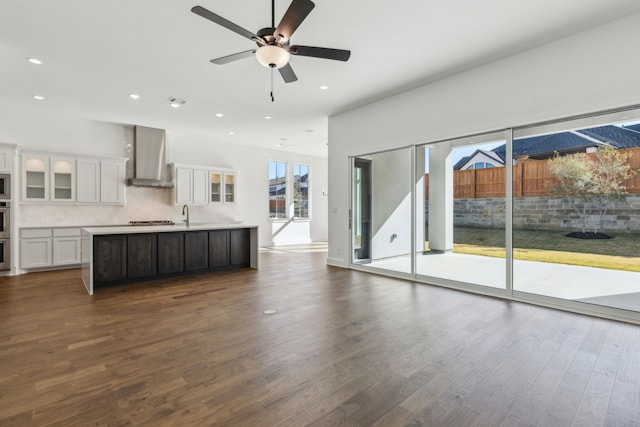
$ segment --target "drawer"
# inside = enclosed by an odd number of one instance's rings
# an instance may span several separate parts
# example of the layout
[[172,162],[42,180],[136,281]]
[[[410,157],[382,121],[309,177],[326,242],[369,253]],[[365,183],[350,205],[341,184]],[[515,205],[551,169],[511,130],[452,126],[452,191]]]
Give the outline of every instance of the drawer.
[[38,228],[36,229],[20,229],[20,238],[47,238],[52,236],[52,228]]
[[53,230],[53,237],[73,237],[80,236],[81,234],[81,228],[56,228],[54,229]]

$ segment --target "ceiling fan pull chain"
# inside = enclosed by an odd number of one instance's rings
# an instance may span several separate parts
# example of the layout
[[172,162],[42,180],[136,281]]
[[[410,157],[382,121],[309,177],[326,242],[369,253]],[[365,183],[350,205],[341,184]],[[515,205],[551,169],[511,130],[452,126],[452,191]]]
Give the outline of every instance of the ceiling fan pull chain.
[[274,94],[274,68],[271,68],[270,73],[271,92],[270,93],[271,101],[273,102],[275,101]]

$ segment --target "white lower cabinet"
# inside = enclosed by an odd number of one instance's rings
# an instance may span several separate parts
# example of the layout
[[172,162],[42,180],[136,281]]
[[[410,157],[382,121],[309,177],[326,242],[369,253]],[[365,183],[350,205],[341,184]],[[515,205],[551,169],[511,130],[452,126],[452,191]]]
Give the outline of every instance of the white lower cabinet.
[[45,269],[48,267],[58,267],[76,265],[80,264],[81,260],[81,229],[76,227],[68,228],[47,228],[21,229],[20,237],[21,255],[21,269]]
[[21,248],[20,253],[21,267],[25,269],[40,268],[52,266],[52,229],[22,229],[20,235],[21,239],[20,244]]
[[58,229],[53,229],[53,266],[74,265],[81,263],[81,243],[80,228],[62,228]]

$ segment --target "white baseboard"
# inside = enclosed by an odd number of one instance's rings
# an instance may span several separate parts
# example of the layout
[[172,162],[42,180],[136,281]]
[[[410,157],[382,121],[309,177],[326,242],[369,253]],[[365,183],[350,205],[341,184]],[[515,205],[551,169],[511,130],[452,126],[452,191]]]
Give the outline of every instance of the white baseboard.
[[336,258],[332,258],[328,257],[327,260],[327,265],[345,268],[349,268],[349,264],[343,259]]

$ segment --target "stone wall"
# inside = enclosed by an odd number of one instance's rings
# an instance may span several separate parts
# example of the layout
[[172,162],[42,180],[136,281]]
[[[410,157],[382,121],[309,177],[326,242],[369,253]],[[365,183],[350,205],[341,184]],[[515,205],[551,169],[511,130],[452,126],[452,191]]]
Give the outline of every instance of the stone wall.
[[[561,197],[527,197],[523,198],[514,198],[514,217],[513,224],[514,228],[529,229],[555,229],[572,231],[581,229],[582,223],[579,216],[570,205],[569,199]],[[454,225],[503,228],[505,224],[505,203],[503,198],[484,198],[480,199],[454,199]],[[634,232],[640,232],[640,195],[628,195],[625,202],[616,204],[608,209],[606,214],[603,218],[601,231]],[[589,224],[590,230],[592,225],[597,220],[598,210],[592,210],[592,220]],[[428,200],[425,204],[425,214],[428,222]]]

